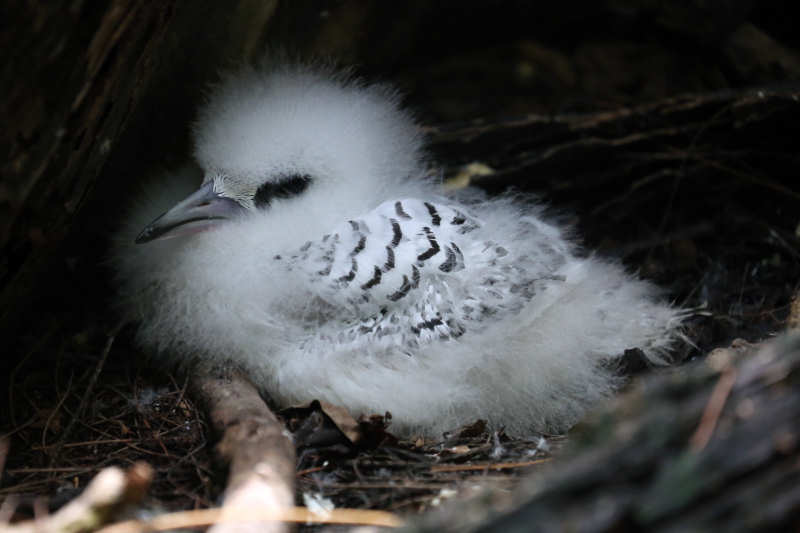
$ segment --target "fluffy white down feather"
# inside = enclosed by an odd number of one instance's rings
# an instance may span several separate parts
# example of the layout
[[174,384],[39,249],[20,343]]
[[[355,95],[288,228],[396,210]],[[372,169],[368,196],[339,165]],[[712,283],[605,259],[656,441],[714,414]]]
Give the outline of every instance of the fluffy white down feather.
[[[367,86],[322,69],[282,65],[266,71],[244,70],[215,88],[195,127],[196,157],[205,175],[186,170],[165,176],[144,193],[117,236],[114,258],[123,313],[140,323],[137,338],[146,350],[169,363],[198,359],[240,364],[273,399],[284,405],[316,398],[348,407],[354,414],[392,412],[394,431],[433,434],[482,417],[513,432],[562,431],[613,390],[618,380],[609,369],[625,349],[639,347],[654,361],[662,362],[679,333],[682,312],[660,301],[657,288],[626,273],[619,265],[602,259],[578,257],[562,229],[546,221],[541,209],[523,201],[466,194],[462,200],[443,196],[436,183],[426,180],[422,141],[413,120],[399,108],[394,92],[382,86]],[[398,247],[397,267],[383,273],[382,283],[396,285],[415,263],[421,272],[419,286],[395,302],[378,305],[380,311],[353,302],[354,284],[346,290],[305,268],[299,249],[334,232],[345,243],[350,219],[372,227],[355,280],[361,287],[386,254],[376,224],[388,224],[394,202],[402,200],[409,209],[425,200],[445,213],[466,212],[476,227],[466,234],[444,224],[432,228],[443,249],[448,241],[463,257],[463,268],[450,272],[425,267]],[[134,238],[145,225],[196,188],[204,178],[248,208],[248,215],[219,224],[213,231],[135,245]],[[251,200],[260,182],[287,173],[313,176],[314,184],[296,198],[276,199],[265,209],[255,209]],[[342,340],[342,333],[370,320],[388,324],[388,316],[395,316],[400,328],[383,343],[368,335]],[[456,309],[467,298],[487,299],[483,314],[468,317]],[[422,335],[409,332],[416,322],[436,316],[444,317]],[[493,289],[494,281],[483,282],[501,269],[514,279]],[[422,230],[403,236],[408,248],[426,239]],[[508,257],[486,257],[487,244],[502,246]],[[523,281],[533,294],[521,296],[513,291]],[[336,259],[333,270],[350,266],[350,258]]]

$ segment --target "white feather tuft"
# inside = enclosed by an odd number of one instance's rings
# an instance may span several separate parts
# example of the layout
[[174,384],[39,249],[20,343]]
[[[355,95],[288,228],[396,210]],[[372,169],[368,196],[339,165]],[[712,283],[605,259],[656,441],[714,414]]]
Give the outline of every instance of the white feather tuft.
[[[662,363],[680,334],[681,311],[661,302],[656,287],[629,275],[615,262],[577,256],[563,229],[545,220],[540,208],[511,199],[464,195],[460,201],[444,197],[426,180],[421,140],[414,122],[399,108],[396,95],[384,87],[368,86],[312,68],[282,66],[265,73],[248,70],[226,80],[214,91],[195,128],[196,155],[207,180],[222,176],[238,186],[238,194],[246,196],[261,182],[289,172],[314,176],[314,185],[297,198],[282,200],[204,233],[134,246],[133,239],[144,225],[199,185],[202,177],[185,170],[161,182],[127,218],[114,255],[123,312],[140,323],[138,340],[168,363],[199,359],[243,365],[271,397],[284,404],[316,398],[348,407],[356,414],[391,411],[396,430],[433,434],[480,417],[514,432],[563,431],[619,384],[609,365],[628,348],[641,347],[652,362]],[[432,225],[442,245],[455,243],[464,256],[464,269],[445,273],[431,265],[410,297],[382,307],[381,313],[411,322],[457,311],[459,303],[475,297],[478,284],[487,295],[496,276],[501,297],[481,321],[472,320],[464,333],[440,340],[433,335],[410,340],[402,327],[395,344],[375,343],[366,336],[351,342],[330,341],[344,329],[357,326],[365,307],[331,285],[319,291],[315,265],[303,269],[298,248],[337,230],[344,240],[349,220],[361,220],[369,229],[356,282],[361,285],[386,254],[379,224],[390,220],[395,199],[419,198],[436,204],[443,213],[467,212],[477,224],[470,234]],[[383,283],[395,283],[416,264],[414,245],[427,243],[425,234],[415,228],[398,247],[397,267],[384,272]],[[525,300],[513,293],[515,279],[536,287],[536,295]],[[507,255],[487,257],[487,242],[502,247]],[[420,201],[405,200],[409,210]]]

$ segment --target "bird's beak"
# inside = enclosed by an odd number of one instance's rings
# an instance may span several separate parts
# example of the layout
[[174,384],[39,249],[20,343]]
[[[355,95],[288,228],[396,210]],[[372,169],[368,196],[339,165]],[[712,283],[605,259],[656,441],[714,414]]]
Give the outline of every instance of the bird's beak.
[[245,210],[236,200],[221,196],[213,191],[213,183],[209,182],[157,218],[143,229],[134,241],[138,244],[145,243],[153,240],[169,238],[203,231],[217,224],[222,220],[233,218]]

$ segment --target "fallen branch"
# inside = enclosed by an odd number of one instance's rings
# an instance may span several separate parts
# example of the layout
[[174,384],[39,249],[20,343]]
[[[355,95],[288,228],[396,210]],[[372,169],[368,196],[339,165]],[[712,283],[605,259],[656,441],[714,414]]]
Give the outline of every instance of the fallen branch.
[[221,438],[217,448],[217,453],[223,461],[230,464],[229,476],[219,523],[211,530],[217,533],[233,530],[240,531],[250,529],[254,531],[286,531],[289,527],[283,522],[272,522],[268,525],[255,523],[241,524],[241,509],[251,509],[270,516],[279,516],[294,506],[295,457],[294,446],[281,423],[264,402],[253,385],[239,372],[229,369],[211,372],[206,369],[191,377],[191,391],[196,400],[204,407],[213,429]]

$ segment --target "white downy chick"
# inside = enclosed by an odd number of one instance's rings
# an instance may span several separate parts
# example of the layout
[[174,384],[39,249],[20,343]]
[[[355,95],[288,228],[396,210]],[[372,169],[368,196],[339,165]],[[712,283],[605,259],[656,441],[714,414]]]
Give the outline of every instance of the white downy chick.
[[165,181],[129,215],[114,256],[124,313],[139,322],[138,339],[144,348],[169,362],[204,361],[239,364],[278,404],[289,405],[315,398],[347,407],[355,414],[392,412],[394,431],[433,434],[482,417],[515,433],[564,430],[613,389],[618,380],[608,368],[628,348],[640,347],[651,360],[660,362],[679,335],[681,311],[659,301],[657,288],[628,274],[614,262],[577,256],[563,229],[544,218],[540,207],[518,199],[468,194],[448,198],[427,175],[422,139],[414,121],[399,107],[397,94],[383,86],[370,86],[323,68],[283,64],[265,71],[247,69],[225,80],[213,91],[194,128],[196,159],[204,173],[201,188],[173,206],[193,188],[180,172]]

